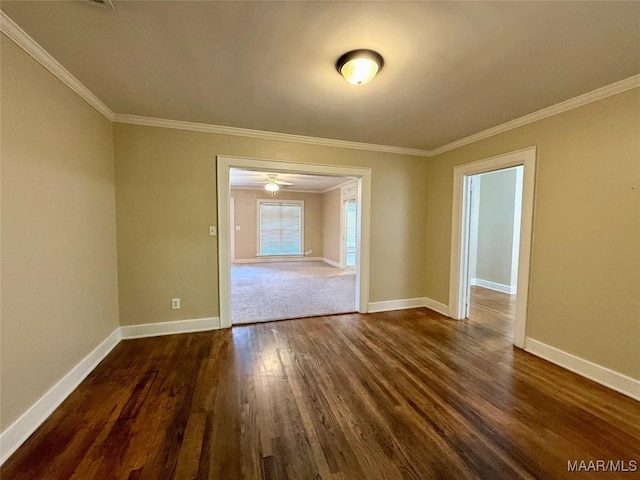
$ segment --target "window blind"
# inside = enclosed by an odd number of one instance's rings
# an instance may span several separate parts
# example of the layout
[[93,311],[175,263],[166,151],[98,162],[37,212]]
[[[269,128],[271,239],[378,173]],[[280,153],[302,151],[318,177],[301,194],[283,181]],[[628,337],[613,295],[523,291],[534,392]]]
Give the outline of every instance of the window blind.
[[259,202],[259,255],[302,255],[302,203]]

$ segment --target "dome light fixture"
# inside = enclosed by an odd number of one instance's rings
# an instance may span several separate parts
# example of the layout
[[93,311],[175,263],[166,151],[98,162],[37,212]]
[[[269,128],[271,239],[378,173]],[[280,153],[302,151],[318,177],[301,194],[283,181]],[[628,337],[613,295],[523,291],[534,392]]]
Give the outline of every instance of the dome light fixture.
[[273,193],[279,191],[280,188],[279,188],[278,184],[269,182],[265,186],[265,190],[266,190]]
[[354,85],[363,85],[371,81],[378,72],[382,69],[384,62],[383,57],[378,53],[372,50],[364,49],[359,49],[345,53],[337,60],[336,67],[339,73],[350,83]]

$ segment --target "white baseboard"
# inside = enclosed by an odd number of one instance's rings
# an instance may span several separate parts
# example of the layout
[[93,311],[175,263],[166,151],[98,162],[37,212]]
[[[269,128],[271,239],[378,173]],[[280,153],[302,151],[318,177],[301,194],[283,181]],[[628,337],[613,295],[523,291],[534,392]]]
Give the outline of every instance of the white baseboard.
[[525,351],[537,356],[605,386],[637,400],[640,400],[640,380],[635,379],[609,369],[531,338],[527,337],[525,343]]
[[0,435],[0,466],[4,463],[54,411],[113,349],[121,339],[120,329],[117,328],[103,341],[73,368],[57,383],[37,401],[17,420]]
[[120,327],[121,335],[121,339],[130,339],[186,333],[190,333],[220,329],[220,319],[217,317],[183,320],[156,323],[140,324]]
[[117,328],[100,344],[70,371],[55,385],[37,401],[17,420],[0,435],[0,466],[4,463],[77,387],[112,350],[121,340],[164,335],[196,332],[220,329],[220,321],[218,317],[206,318],[138,325],[124,326]]
[[425,304],[425,298],[419,297],[420,298],[403,299],[386,301],[374,302],[370,302],[368,306],[368,312],[371,313],[406,309],[423,307]]
[[441,303],[429,298],[425,297],[424,300],[424,306],[432,310],[445,316],[449,317],[449,306]]
[[336,262],[332,260],[325,257],[322,257],[321,260],[329,265],[337,268],[341,268],[341,266],[339,262]]
[[508,294],[517,294],[517,286],[512,286],[498,283],[482,279],[477,278],[473,278],[469,281],[471,286],[478,286]]
[[311,257],[297,256],[293,257],[281,256],[275,257],[261,257],[245,259],[234,259],[232,263],[235,264],[245,264],[268,263],[297,262],[302,262],[317,261],[319,262],[323,261],[323,257]]
[[403,299],[369,303],[368,313],[373,313],[414,308],[426,307],[439,313],[445,316],[449,316],[449,307],[446,305],[426,297],[417,297],[419,298]]

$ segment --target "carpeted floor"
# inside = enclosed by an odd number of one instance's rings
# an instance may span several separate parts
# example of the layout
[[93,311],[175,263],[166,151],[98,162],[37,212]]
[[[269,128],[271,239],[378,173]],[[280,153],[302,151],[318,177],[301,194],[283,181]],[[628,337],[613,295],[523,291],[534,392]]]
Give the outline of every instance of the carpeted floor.
[[284,262],[259,264],[235,265],[231,266],[232,296],[232,322],[236,324],[351,312],[355,311],[355,274],[353,269],[342,270],[328,265],[322,262]]

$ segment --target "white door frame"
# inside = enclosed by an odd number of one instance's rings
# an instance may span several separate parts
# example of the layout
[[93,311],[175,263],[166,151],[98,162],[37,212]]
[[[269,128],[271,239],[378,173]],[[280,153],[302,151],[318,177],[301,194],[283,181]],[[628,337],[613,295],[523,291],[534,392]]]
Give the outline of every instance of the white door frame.
[[348,221],[347,209],[348,203],[353,200],[356,204],[357,209],[357,199],[354,195],[353,197],[343,198],[341,201],[341,217],[340,240],[341,243],[340,248],[340,268],[344,269],[348,267],[347,262],[347,236],[348,230],[347,219]]
[[356,200],[356,209],[358,200],[357,195],[357,189],[353,194],[349,192],[352,188],[353,182],[350,182],[340,187],[340,255],[339,264],[341,269],[345,269],[347,267],[346,262],[346,219],[347,221],[346,212],[346,202],[350,200]]
[[229,208],[229,222],[230,226],[229,231],[229,237],[230,253],[229,255],[230,263],[234,263],[235,259],[235,201],[234,197],[230,197],[229,200],[230,201]]
[[358,182],[357,197],[357,215],[359,219],[357,232],[356,271],[356,306],[359,313],[367,313],[369,300],[369,268],[370,228],[371,168],[300,163],[284,161],[217,155],[217,162],[218,253],[219,289],[219,311],[221,328],[232,327],[231,306],[231,271],[230,248],[230,169],[234,167],[252,170],[266,170],[275,172],[343,176],[356,178]]
[[522,165],[523,169],[522,212],[521,219],[516,308],[514,327],[514,346],[521,348],[525,347],[527,310],[529,289],[529,273],[531,254],[535,178],[536,170],[536,146],[454,167],[452,226],[449,298],[449,317],[461,320],[465,318],[466,291],[466,281],[468,268],[469,214],[467,196],[470,176]]

